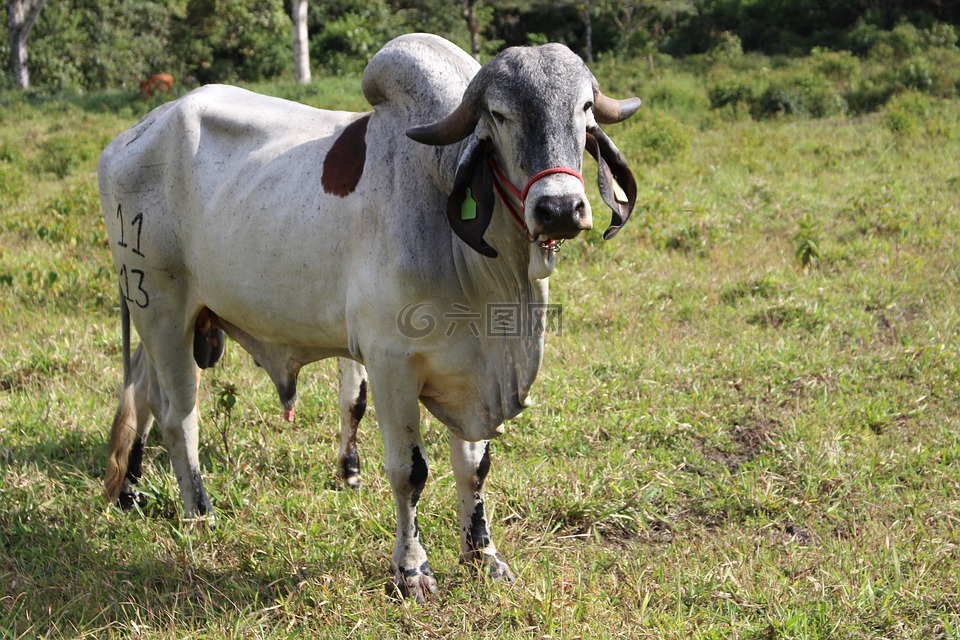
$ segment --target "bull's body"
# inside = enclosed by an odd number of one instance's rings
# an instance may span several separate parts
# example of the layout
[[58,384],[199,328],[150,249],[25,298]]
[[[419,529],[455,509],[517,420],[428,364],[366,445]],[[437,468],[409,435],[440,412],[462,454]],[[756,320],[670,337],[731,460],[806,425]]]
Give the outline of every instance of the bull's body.
[[[547,279],[554,254],[536,248],[496,203],[484,238],[500,251],[495,260],[479,254],[453,233],[445,211],[465,154],[478,148],[474,135],[445,146],[426,146],[402,134],[413,125],[438,121],[456,109],[479,66],[468,55],[437,37],[411,36],[393,42],[372,61],[364,75],[364,92],[376,109],[366,114],[324,111],[226,86],[208,86],[155,110],[108,146],[101,159],[99,174],[102,202],[120,282],[121,302],[141,337],[142,349],[125,365],[127,382],[112,436],[108,494],[129,493],[140,474],[121,458],[141,445],[152,413],[159,421],[180,485],[188,516],[211,514],[199,474],[196,409],[197,367],[212,366],[222,349],[222,330],[238,341],[270,375],[292,420],[297,374],[302,365],[327,357],[341,357],[341,411],[343,430],[339,473],[350,485],[360,482],[354,435],[366,401],[366,372],[375,391],[388,472],[397,501],[396,582],[403,592],[419,597],[435,589],[416,525],[416,504],[427,476],[426,452],[420,439],[418,399],[450,429],[452,457],[460,498],[463,559],[479,561],[492,576],[512,577],[490,538],[483,510],[482,486],[490,458],[486,440],[502,432],[502,423],[521,411],[541,363],[543,332],[530,330],[523,318],[547,302]],[[492,308],[516,308],[520,336],[491,334]],[[568,189],[563,177],[538,188],[548,194]]]

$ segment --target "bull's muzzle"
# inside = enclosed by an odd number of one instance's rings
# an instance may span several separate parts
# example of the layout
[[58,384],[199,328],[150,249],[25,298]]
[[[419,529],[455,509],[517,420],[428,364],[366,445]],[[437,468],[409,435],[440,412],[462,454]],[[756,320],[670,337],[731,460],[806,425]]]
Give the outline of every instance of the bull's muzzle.
[[562,240],[576,237],[580,232],[592,229],[592,214],[583,197],[577,196],[565,196],[543,195],[534,203],[534,227],[532,231],[532,236],[558,240]]

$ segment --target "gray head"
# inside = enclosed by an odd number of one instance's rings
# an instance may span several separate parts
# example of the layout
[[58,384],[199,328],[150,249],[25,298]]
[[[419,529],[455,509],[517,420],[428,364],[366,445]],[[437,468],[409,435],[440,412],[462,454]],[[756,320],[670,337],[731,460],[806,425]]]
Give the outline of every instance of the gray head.
[[[491,155],[513,184],[530,186],[522,212],[531,237],[547,240],[571,238],[592,226],[592,213],[579,178],[566,173],[555,173],[528,185],[530,179],[545,170],[562,167],[581,172],[584,149],[599,159],[601,194],[614,211],[613,220],[604,237],[612,237],[627,220],[635,202],[636,184],[620,153],[597,124],[619,122],[631,116],[640,107],[640,99],[616,100],[606,97],[582,60],[564,45],[551,44],[534,47],[510,47],[481,67],[469,84],[457,109],[439,121],[407,130],[407,135],[421,144],[448,145],[476,134],[460,164],[448,212],[455,231],[472,247],[485,255],[498,255],[482,238],[493,211],[480,211],[477,219],[466,223],[459,220],[460,207],[469,186],[475,195],[490,181],[487,158]],[[481,210],[486,204],[492,209],[493,196],[477,198]],[[620,188],[620,197],[615,192],[614,181]]]

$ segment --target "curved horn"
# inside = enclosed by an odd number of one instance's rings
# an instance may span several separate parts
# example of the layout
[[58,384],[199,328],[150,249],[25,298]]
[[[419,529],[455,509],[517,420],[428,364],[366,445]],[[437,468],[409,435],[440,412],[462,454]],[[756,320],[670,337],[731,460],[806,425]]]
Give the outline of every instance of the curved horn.
[[614,99],[604,95],[600,89],[598,83],[594,79],[594,103],[593,110],[596,121],[600,124],[611,124],[620,122],[632,116],[641,106],[641,100],[637,97],[621,100]]
[[445,117],[432,123],[408,129],[405,135],[418,142],[429,145],[448,145],[464,139],[473,132],[479,120],[479,115],[467,100],[463,100],[455,110]]

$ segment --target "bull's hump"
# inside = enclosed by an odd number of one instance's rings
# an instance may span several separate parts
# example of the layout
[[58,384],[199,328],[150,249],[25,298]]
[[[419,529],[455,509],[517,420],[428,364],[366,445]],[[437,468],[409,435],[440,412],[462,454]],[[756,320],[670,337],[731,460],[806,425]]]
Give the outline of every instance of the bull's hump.
[[438,36],[417,33],[401,36],[387,43],[371,60],[365,69],[362,80],[362,89],[365,97],[378,111],[389,106],[398,107],[408,111],[410,115],[419,114],[428,121],[432,118],[442,117],[460,101],[464,89],[480,67],[476,61],[454,44]]

